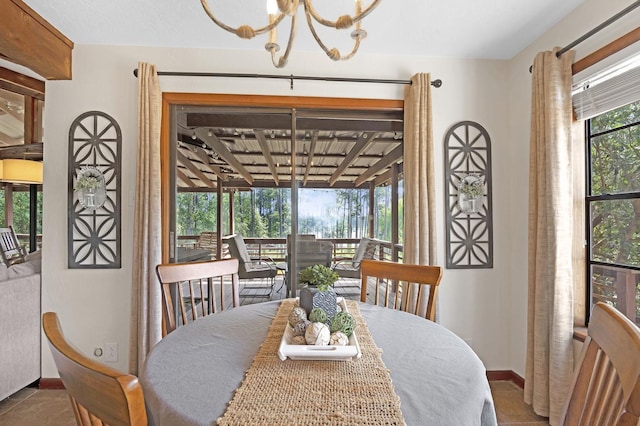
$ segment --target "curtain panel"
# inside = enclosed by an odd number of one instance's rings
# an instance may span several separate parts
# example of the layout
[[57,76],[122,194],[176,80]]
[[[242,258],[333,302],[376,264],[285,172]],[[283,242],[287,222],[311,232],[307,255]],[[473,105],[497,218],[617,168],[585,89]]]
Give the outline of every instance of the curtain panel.
[[581,167],[575,160],[579,150],[583,152],[583,144],[572,144],[572,111],[571,92],[573,52],[568,52],[557,58],[556,49],[537,54],[533,68],[530,150],[529,189],[528,276],[528,319],[525,382],[525,401],[531,405],[537,414],[549,417],[552,425],[557,424],[573,373],[573,291],[575,280],[584,275],[579,271],[574,271],[574,265],[578,227],[576,222],[583,213],[576,210],[576,202],[582,195],[577,193],[575,179],[584,180],[575,173],[575,167]]
[[[404,263],[413,264],[432,265],[436,264],[435,200],[434,144],[433,137],[430,73],[418,73],[412,77],[410,86],[406,88],[404,108],[404,156],[403,160],[404,178],[404,242],[403,257]],[[403,305],[411,309],[415,306],[416,289],[412,289],[413,300],[403,301]],[[424,305],[420,307],[419,315],[424,315],[426,311],[426,297]]]
[[160,161],[160,140],[162,95],[155,66],[147,63],[138,63],[138,140],[134,229],[134,240],[132,292],[132,304],[129,363],[130,374],[138,374],[149,351],[162,338],[161,325],[161,293],[155,270],[156,265],[161,263],[161,184]]

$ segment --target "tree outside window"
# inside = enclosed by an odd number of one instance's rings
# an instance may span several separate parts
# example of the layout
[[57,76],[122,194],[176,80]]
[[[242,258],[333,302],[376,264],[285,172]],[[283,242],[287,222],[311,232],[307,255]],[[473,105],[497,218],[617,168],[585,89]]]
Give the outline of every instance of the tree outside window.
[[586,124],[587,146],[587,195],[586,202],[588,246],[588,272],[591,300],[591,304],[602,301],[615,307],[636,323],[640,325],[640,101],[638,101],[588,120]]

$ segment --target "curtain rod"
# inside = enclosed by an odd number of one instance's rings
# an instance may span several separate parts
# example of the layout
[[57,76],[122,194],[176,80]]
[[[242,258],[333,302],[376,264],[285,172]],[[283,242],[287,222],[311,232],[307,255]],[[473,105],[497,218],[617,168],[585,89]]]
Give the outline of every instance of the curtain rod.
[[[296,76],[292,74],[288,76],[284,75],[264,74],[250,74],[228,73],[192,72],[182,72],[158,71],[157,76],[175,76],[198,77],[217,77],[240,78],[255,78],[280,79],[289,80],[291,90],[293,90],[293,80],[300,80],[317,81],[340,82],[372,83],[381,84],[398,84],[411,85],[411,80],[376,79],[356,78],[329,77],[307,76]],[[430,83],[433,87],[438,88],[442,86],[442,80],[436,79]],[[133,70],[134,77],[138,77],[138,68]]]
[[[567,52],[574,47],[588,39],[592,36],[637,8],[640,7],[640,0],[637,0],[629,6],[610,18],[586,33],[582,36],[570,43],[566,46],[556,52],[556,57],[559,57],[563,54]],[[533,66],[532,64],[529,69],[529,72],[532,72]]]

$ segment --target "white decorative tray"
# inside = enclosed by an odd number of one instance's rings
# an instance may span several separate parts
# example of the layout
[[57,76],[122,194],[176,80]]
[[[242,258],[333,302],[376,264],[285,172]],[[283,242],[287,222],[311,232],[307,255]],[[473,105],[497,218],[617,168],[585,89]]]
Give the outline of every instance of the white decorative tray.
[[[295,345],[289,344],[293,336],[293,328],[287,323],[278,351],[279,358],[284,361],[287,357],[293,360],[320,360],[343,361],[361,358],[361,353],[355,332],[350,336],[348,345],[344,346],[337,346],[329,345],[325,346],[307,345]],[[338,296],[337,302],[341,307],[344,312],[348,312],[344,298]]]

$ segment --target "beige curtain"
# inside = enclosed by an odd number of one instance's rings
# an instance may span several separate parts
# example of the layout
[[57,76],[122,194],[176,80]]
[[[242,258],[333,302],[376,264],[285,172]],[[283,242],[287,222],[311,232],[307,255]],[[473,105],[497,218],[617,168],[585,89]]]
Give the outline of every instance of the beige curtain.
[[572,338],[573,334],[573,288],[576,277],[584,276],[573,267],[577,226],[575,221],[581,219],[573,213],[578,196],[574,179],[574,169],[581,166],[575,162],[579,150],[583,150],[583,144],[572,144],[572,117],[571,92],[573,51],[556,58],[556,49],[552,52],[541,52],[536,56],[533,67],[529,186],[528,297],[528,317],[527,350],[525,381],[525,401],[531,405],[537,414],[549,417],[552,425],[557,424],[572,376],[573,364]]
[[129,369],[132,374],[138,374],[150,349],[161,339],[161,299],[160,288],[155,272],[155,266],[161,262],[161,202],[160,143],[161,115],[162,95],[155,66],[147,63],[139,63],[138,68],[138,141],[134,233],[132,315],[129,362]]
[[[430,74],[426,73],[418,73],[411,80],[411,85],[406,89],[404,108],[404,215],[404,246],[403,257],[404,263],[428,265],[436,263],[435,202],[435,194],[432,123],[431,86]],[[405,306],[412,308],[415,304],[415,299],[406,301]],[[420,307],[420,314],[424,315],[427,298],[424,298],[425,306]],[[414,297],[417,292],[413,291]]]

